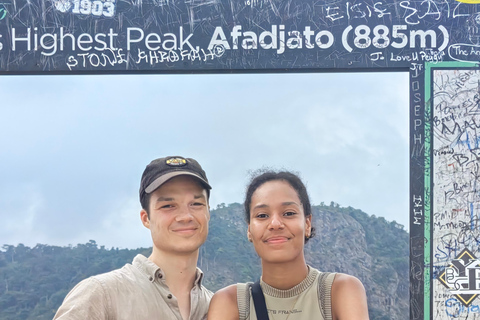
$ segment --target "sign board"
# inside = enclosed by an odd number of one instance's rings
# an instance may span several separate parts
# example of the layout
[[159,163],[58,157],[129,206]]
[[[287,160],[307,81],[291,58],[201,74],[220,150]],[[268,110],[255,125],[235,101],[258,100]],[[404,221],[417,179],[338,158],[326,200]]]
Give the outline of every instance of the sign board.
[[400,1],[313,1],[297,0],[283,1],[261,0],[181,0],[0,0],[0,72],[8,74],[36,73],[85,72],[203,72],[261,71],[276,70],[286,71],[358,69],[408,70],[412,65],[449,60],[464,61],[480,61],[480,20],[477,5],[452,0]]

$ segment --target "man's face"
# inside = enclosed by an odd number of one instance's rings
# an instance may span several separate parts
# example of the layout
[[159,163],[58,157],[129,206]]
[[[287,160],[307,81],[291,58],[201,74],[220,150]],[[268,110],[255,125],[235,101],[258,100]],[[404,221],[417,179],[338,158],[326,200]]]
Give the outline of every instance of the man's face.
[[150,229],[153,241],[153,244],[156,249],[165,253],[182,254],[190,254],[196,251],[205,241],[208,235],[209,209],[206,191],[196,178],[188,176],[178,176],[166,182],[151,194],[149,206],[149,218],[146,212],[142,209],[141,217],[143,224]]

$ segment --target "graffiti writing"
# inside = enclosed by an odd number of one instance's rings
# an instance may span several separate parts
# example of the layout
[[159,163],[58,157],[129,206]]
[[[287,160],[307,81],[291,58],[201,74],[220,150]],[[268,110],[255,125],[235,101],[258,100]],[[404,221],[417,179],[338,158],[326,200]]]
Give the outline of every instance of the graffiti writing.
[[8,12],[5,6],[5,3],[0,3],[0,20],[2,20],[6,18]]
[[218,50],[206,50],[202,49],[198,50],[170,50],[166,51],[158,50],[155,51],[151,50],[146,51],[138,49],[137,54],[135,55],[126,54],[123,49],[108,49],[104,51],[96,53],[81,53],[69,56],[66,62],[66,64],[69,70],[91,68],[100,68],[110,66],[126,65],[130,63],[138,65],[144,63],[154,66],[158,64],[170,64],[180,62],[193,62],[198,61],[207,62],[220,57],[223,55],[224,51]]
[[422,1],[400,1],[395,3],[378,1],[379,2],[371,3],[354,1],[341,4],[331,5],[327,5],[324,10],[325,18],[332,23],[334,23],[345,19],[350,21],[358,19],[364,20],[372,18],[377,19],[392,16],[397,16],[402,17],[405,24],[412,25],[416,25],[420,24],[422,20],[429,19],[437,21],[443,17],[454,18],[469,16],[469,14],[465,13],[466,9],[465,4],[459,3],[451,5],[447,2],[443,3],[433,0],[426,0]]
[[[480,253],[480,114],[479,106],[480,98],[478,85],[480,78],[479,70],[468,69],[464,70],[434,70],[434,84],[433,111],[431,122],[433,133],[433,179],[434,183],[433,202],[433,241],[434,247],[433,254],[438,271],[433,289],[436,295],[449,294],[449,298],[444,304],[438,303],[434,304],[439,319],[450,319],[449,317],[467,319],[468,315],[479,313],[478,301],[477,297],[480,293],[480,261],[477,257]],[[459,56],[467,53],[463,51],[466,46],[451,46],[449,52]]]
[[75,56],[69,56],[67,59],[66,64],[70,71],[76,68],[97,67],[114,66],[128,63],[122,49],[114,50],[108,49],[101,53],[82,53]]
[[480,314],[480,306],[476,304],[472,304],[468,306],[464,306],[460,301],[455,298],[450,298],[445,301],[445,312],[448,317],[459,318],[462,314],[466,314],[468,317],[468,314],[472,313],[473,314]]
[[462,62],[475,61],[480,61],[480,45],[468,44],[454,44],[449,46],[448,50],[448,54],[451,59]]
[[205,62],[222,56],[225,51],[213,48],[215,50],[206,50],[202,49],[198,50],[183,50],[179,51],[173,50],[163,51],[159,50],[155,51],[147,51],[138,50],[138,53],[136,63],[138,64],[142,62],[149,63],[147,64],[154,65],[162,63],[172,63],[180,61],[191,61],[189,62],[201,61]]

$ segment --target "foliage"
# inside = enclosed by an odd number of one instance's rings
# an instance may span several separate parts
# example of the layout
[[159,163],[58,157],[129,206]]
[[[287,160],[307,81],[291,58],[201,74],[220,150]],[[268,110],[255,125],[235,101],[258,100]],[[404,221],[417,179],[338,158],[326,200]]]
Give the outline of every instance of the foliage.
[[4,265],[0,264],[0,292],[0,320],[29,319],[52,319],[56,310],[69,290],[81,280],[92,275],[106,272],[123,266],[127,261],[131,261],[136,254],[141,253],[149,254],[150,249],[141,248],[133,250],[113,248],[106,250],[103,246],[99,248],[94,240],[90,240],[87,244],[79,244],[74,247],[61,247],[39,244],[32,248],[27,247],[21,244],[17,246],[5,245],[0,253],[0,261],[6,262]]

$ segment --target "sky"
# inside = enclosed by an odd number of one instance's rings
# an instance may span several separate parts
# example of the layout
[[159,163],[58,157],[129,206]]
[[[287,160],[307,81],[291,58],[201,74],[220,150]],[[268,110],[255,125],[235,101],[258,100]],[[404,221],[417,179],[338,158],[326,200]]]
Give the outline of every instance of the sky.
[[140,222],[138,192],[141,175],[146,165],[155,158],[172,155],[196,158],[202,165],[213,188],[210,201],[211,209],[222,203],[242,203],[245,189],[251,171],[264,167],[297,171],[306,184],[313,204],[336,202],[344,207],[350,206],[408,227],[409,109],[408,73],[348,73],[171,75],[0,76],[0,246],[22,244],[32,247],[38,244],[66,246],[95,240],[100,246],[124,248],[151,247],[150,233]]

